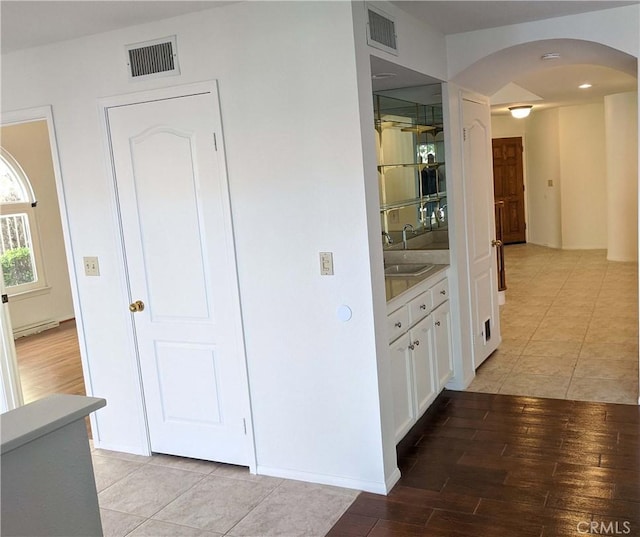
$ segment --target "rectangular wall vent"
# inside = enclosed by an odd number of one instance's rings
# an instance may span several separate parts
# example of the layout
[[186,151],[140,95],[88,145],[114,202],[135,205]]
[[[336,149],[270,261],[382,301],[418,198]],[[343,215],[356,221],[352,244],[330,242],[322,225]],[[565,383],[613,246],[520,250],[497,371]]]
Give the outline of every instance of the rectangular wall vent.
[[387,14],[370,6],[367,6],[368,13],[367,34],[367,41],[369,45],[397,55],[397,38],[395,30],[395,22],[393,18]]
[[176,36],[169,37],[142,43],[138,43],[126,46],[129,74],[130,79],[138,80],[161,76],[177,75],[179,72],[176,40]]

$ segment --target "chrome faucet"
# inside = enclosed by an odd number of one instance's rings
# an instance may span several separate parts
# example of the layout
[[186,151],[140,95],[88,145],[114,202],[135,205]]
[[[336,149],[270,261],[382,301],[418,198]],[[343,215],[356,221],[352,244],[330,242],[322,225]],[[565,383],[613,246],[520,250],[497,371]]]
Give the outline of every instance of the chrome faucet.
[[410,224],[406,224],[403,226],[402,233],[403,247],[406,251],[407,247],[407,230],[409,230],[415,235],[416,233],[414,227]]
[[382,231],[382,234],[384,238],[387,245],[389,245],[393,244],[393,240],[389,233],[385,231]]

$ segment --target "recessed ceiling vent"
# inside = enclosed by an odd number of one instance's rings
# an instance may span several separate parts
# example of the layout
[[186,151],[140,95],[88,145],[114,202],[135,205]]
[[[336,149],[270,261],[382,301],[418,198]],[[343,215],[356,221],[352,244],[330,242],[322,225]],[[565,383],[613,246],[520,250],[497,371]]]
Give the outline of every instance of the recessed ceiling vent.
[[389,15],[378,9],[368,5],[367,41],[370,46],[380,49],[393,54],[397,56],[397,38],[395,30],[395,20]]
[[138,43],[126,46],[129,74],[129,78],[133,80],[138,80],[158,77],[163,76],[178,75],[180,73],[179,69],[177,51],[176,36],[164,38],[142,43]]

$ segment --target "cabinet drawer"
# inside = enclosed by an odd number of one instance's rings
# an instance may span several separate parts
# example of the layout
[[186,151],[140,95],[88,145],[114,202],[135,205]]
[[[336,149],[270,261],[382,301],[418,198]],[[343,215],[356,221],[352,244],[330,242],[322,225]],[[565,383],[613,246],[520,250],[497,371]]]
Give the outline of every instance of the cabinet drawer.
[[403,306],[397,310],[389,314],[387,318],[389,342],[392,341],[408,330],[409,326],[409,316],[407,308]]
[[444,279],[431,287],[430,291],[432,299],[432,308],[436,307],[445,301],[449,299],[449,292],[448,279]]
[[408,304],[410,323],[413,325],[428,315],[433,308],[432,305],[432,295],[428,292],[424,292],[410,301]]

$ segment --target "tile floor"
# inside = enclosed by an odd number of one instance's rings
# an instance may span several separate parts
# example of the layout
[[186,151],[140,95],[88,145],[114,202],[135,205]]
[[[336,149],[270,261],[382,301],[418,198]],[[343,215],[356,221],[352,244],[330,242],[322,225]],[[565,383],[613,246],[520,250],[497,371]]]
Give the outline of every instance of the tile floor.
[[240,537],[293,536],[324,536],[356,498],[358,491],[249,474],[248,468],[162,455],[146,457],[94,449],[92,454],[103,527],[104,537],[211,537],[224,535]]
[[[515,245],[506,247],[507,301],[501,308],[503,344],[479,369],[469,391],[633,404],[638,402],[638,264],[607,262],[605,251],[562,251],[530,245]],[[240,537],[295,536],[324,536],[358,496],[358,491],[251,475],[246,468],[160,455],[142,457],[97,449],[92,451],[105,537],[210,537],[224,535]]]
[[506,246],[505,261],[507,280],[506,302],[500,309],[503,341],[498,350],[479,367],[468,391],[617,403],[638,404],[638,263],[607,262],[605,250],[559,250],[527,244]]

